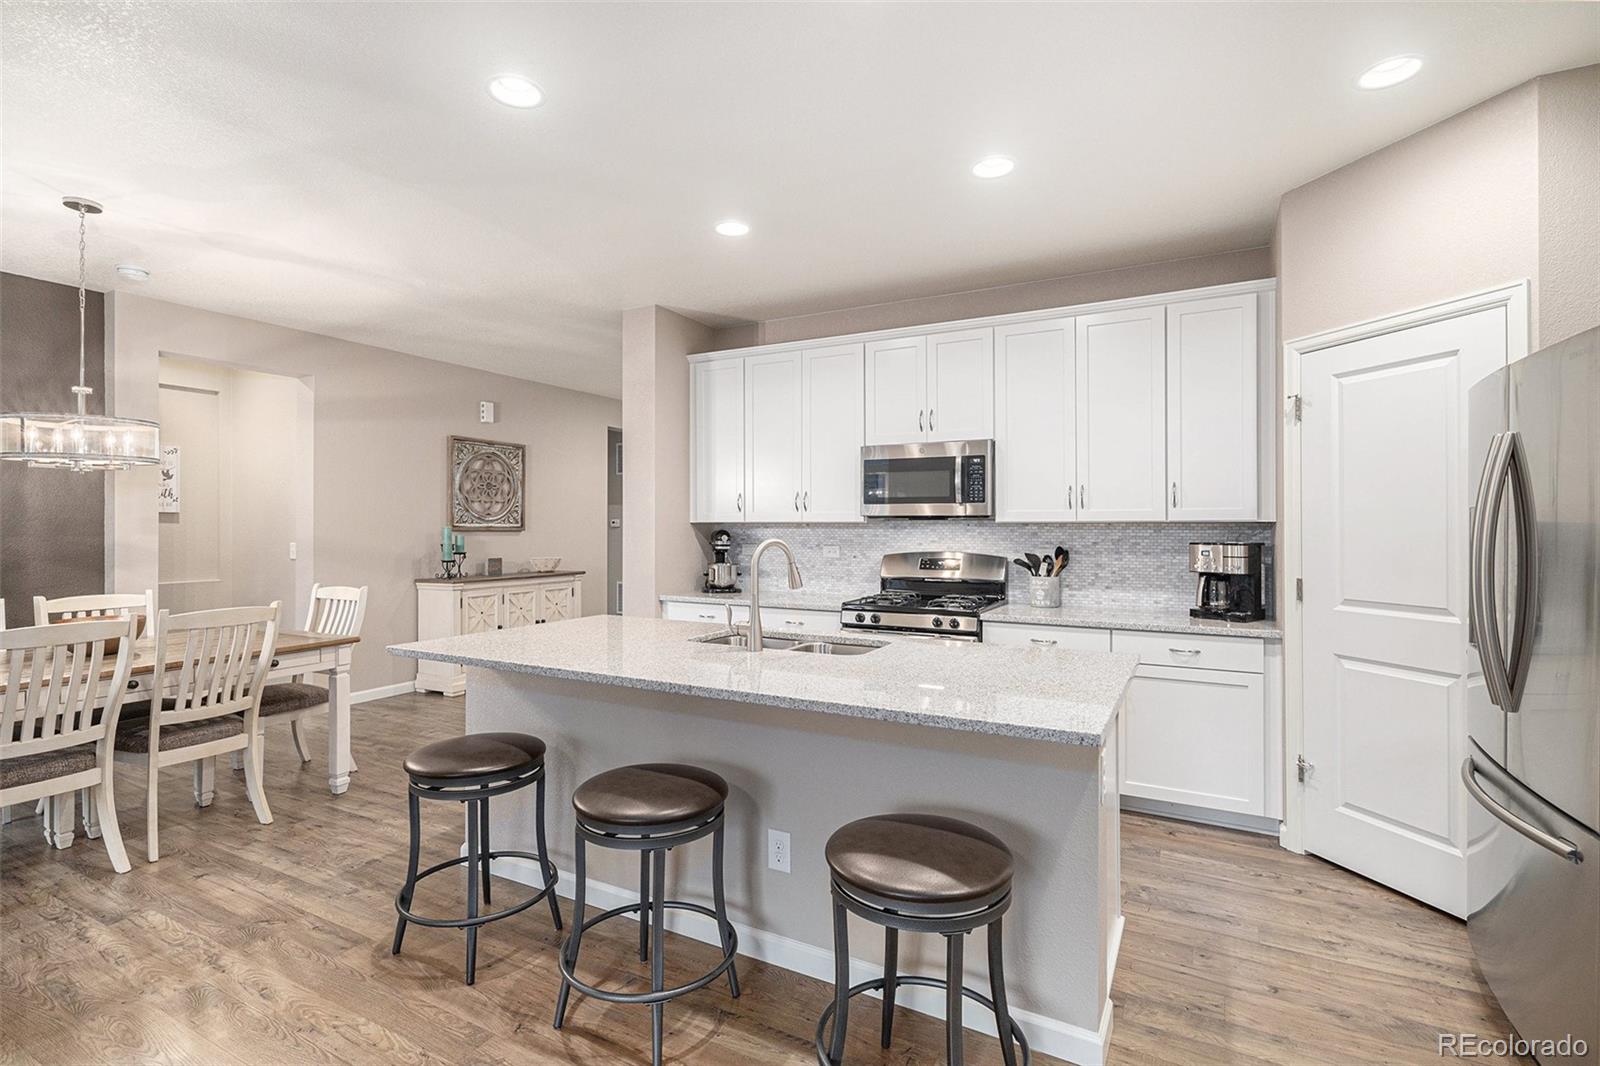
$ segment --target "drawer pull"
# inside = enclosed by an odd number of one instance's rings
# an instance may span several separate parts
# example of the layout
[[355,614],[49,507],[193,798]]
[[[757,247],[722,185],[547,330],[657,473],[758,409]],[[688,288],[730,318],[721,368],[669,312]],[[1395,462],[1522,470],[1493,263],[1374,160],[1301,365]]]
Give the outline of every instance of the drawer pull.
[[1174,655],[1193,657],[1200,655],[1201,649],[1169,647],[1169,652]]
[[276,658],[272,658],[270,666],[273,668],[277,668],[280,664],[280,660]]
[[702,613],[697,616],[699,619],[711,621],[715,619],[715,615],[710,613]]
[[136,679],[127,682],[127,687],[129,691],[137,691],[140,687],[140,682]]
[[1044,646],[1054,646],[1058,644],[1058,641],[1054,639],[1036,638],[1029,638],[1032,644]]

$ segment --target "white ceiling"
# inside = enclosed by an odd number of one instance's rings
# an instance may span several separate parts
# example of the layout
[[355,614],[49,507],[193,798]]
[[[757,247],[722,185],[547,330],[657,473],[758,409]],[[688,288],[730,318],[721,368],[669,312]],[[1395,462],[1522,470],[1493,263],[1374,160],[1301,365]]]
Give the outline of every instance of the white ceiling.
[[[1265,244],[1280,193],[1537,74],[1600,60],[1600,6],[1582,3],[1232,4],[160,4],[4,5],[0,267],[63,282],[74,276],[75,225],[58,198],[79,193],[106,203],[91,240],[95,288],[129,288],[110,268],[133,261],[154,271],[140,293],[612,396],[620,394],[620,310],[654,302],[714,323],[769,318]],[[1362,93],[1352,81],[1371,62],[1402,51],[1426,56],[1422,75],[1395,90]],[[515,112],[487,96],[486,79],[505,70],[526,73],[547,91],[544,107]],[[1018,159],[1011,177],[982,183],[968,167],[990,151]],[[715,236],[712,223],[732,215],[754,227],[741,241]]]

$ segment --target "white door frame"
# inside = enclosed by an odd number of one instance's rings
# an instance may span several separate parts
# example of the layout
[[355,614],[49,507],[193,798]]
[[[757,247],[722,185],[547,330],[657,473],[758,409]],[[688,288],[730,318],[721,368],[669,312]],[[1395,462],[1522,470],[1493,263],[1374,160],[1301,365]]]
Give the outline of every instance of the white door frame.
[[1295,404],[1301,390],[1301,357],[1323,349],[1499,307],[1506,311],[1508,363],[1527,356],[1530,348],[1530,281],[1522,279],[1452,300],[1285,341],[1282,366],[1284,435],[1281,581],[1278,590],[1279,613],[1284,632],[1284,815],[1279,842],[1288,850],[1304,854],[1303,790],[1298,786],[1297,759],[1302,753],[1304,730],[1303,669],[1304,616],[1302,602],[1295,596],[1295,582],[1303,576],[1301,425],[1295,414]]

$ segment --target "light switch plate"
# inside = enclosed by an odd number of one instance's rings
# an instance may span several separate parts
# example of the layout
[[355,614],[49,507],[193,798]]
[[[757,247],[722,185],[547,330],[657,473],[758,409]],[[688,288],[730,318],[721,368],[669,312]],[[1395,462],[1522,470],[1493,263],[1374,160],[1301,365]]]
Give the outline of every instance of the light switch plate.
[[823,558],[832,559],[839,559],[841,556],[841,550],[839,545],[823,545],[821,551]]

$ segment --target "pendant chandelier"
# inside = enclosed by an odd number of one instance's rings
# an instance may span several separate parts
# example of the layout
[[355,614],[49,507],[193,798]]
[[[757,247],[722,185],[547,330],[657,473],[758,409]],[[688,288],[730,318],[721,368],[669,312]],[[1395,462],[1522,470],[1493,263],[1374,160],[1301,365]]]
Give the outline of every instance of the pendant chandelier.
[[0,460],[27,462],[30,466],[89,471],[121,470],[136,465],[151,465],[160,462],[158,422],[86,413],[87,398],[95,391],[85,384],[86,230],[86,217],[103,212],[100,204],[80,197],[67,197],[62,204],[77,213],[79,221],[79,270],[78,293],[79,338],[79,379],[71,391],[76,395],[76,413],[16,412],[0,413]]

